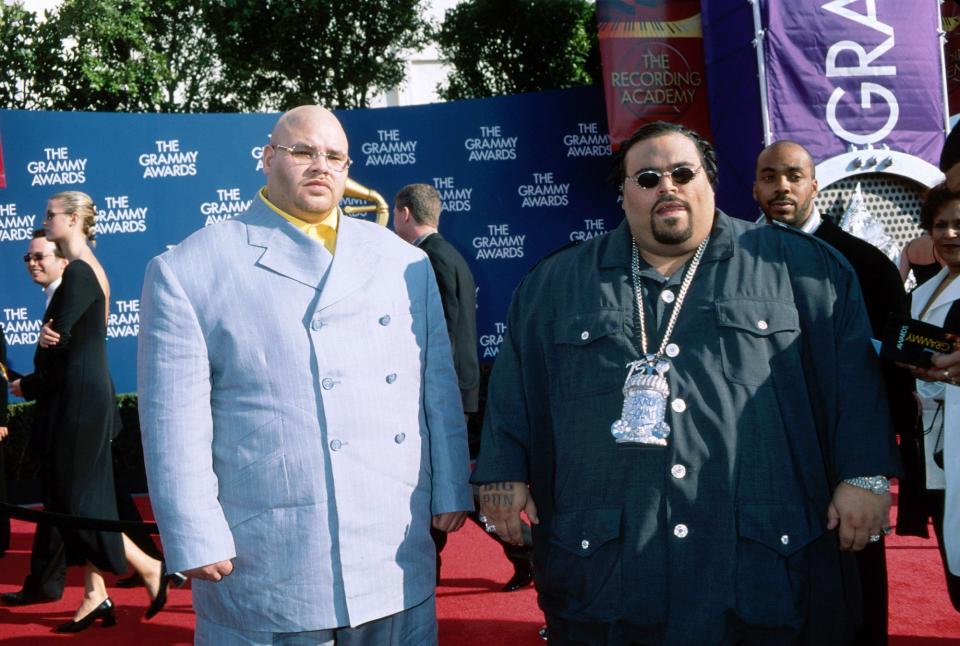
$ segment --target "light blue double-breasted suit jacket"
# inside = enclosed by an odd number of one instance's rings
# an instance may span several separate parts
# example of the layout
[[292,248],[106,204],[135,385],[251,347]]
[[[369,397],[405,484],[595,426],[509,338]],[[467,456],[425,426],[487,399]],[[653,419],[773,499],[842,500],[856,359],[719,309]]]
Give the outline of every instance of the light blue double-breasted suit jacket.
[[193,596],[196,613],[213,622],[253,630],[288,632],[356,625],[401,611],[427,599],[435,587],[435,554],[429,531],[432,514],[472,509],[466,433],[442,307],[427,256],[383,227],[341,216],[335,256],[270,210],[258,195],[246,214],[201,230],[148,264],[142,296],[138,358],[139,410],[151,500],[161,532],[168,571],[178,571],[233,558],[234,572],[218,583],[194,580]]

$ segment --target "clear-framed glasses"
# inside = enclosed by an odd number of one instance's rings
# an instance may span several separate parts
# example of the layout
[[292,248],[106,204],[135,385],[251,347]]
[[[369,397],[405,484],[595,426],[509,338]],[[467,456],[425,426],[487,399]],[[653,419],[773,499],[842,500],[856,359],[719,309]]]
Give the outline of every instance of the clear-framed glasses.
[[38,263],[42,262],[45,257],[52,255],[48,253],[38,253],[28,253],[23,256],[23,260],[25,263],[29,263],[32,261]]
[[325,158],[327,164],[330,169],[339,172],[347,170],[352,163],[351,159],[343,153],[333,152],[323,152],[316,149],[315,147],[301,144],[296,144],[293,146],[285,146],[278,144],[270,144],[274,149],[278,149],[288,152],[295,164],[302,165],[312,164],[319,157]]
[[650,189],[658,186],[663,176],[669,175],[673,183],[677,185],[683,185],[688,183],[693,180],[698,173],[702,170],[702,166],[694,168],[687,166],[679,166],[668,171],[661,171],[653,169],[647,169],[640,172],[635,175],[628,175],[626,179],[633,182],[641,189]]

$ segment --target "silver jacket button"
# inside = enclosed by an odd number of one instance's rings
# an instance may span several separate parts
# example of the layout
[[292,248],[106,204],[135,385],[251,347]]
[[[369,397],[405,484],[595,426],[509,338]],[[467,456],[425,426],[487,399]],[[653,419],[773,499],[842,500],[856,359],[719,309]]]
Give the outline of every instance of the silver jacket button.
[[676,525],[673,530],[674,535],[679,538],[684,538],[688,535],[689,531],[686,525],[681,523]]

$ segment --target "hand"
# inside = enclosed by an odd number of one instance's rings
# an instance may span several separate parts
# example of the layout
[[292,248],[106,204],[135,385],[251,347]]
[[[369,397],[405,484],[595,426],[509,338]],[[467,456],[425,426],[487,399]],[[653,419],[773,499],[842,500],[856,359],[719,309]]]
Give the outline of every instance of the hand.
[[955,385],[960,385],[960,351],[956,351],[948,354],[938,353],[933,354],[931,360],[931,366],[928,368],[921,368],[913,366],[906,366],[914,377],[926,381],[941,381],[948,384]]
[[865,489],[842,482],[837,487],[828,509],[828,531],[839,527],[839,541],[841,551],[860,551],[868,544],[870,535],[884,535],[883,529],[889,526],[889,510],[892,500],[890,493],[879,495]]
[[523,545],[522,522],[519,514],[523,510],[532,524],[539,524],[536,506],[529,492],[528,486],[522,482],[500,482],[480,485],[480,512],[488,526],[495,526],[495,532],[503,541],[516,545]]
[[56,346],[59,342],[61,335],[52,329],[53,319],[51,319],[45,323],[41,330],[39,337],[39,347],[46,348]]
[[8,384],[8,389],[10,393],[18,397],[23,397],[23,394],[21,386],[21,381],[19,378]]
[[9,432],[8,433],[8,428],[4,426],[0,426],[0,441],[2,441],[8,436]]
[[448,533],[457,531],[463,526],[467,512],[462,511],[458,512],[447,512],[433,516],[432,521],[432,528]]
[[187,577],[209,581],[216,582],[220,581],[223,577],[230,575],[233,570],[233,563],[229,560],[225,560],[219,562],[200,567],[182,571],[180,572]]

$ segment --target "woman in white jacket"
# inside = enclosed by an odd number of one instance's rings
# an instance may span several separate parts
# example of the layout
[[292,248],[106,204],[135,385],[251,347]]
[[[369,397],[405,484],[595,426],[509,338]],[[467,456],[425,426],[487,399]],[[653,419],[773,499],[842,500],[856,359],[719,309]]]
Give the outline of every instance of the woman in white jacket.
[[[925,480],[928,504],[944,563],[950,597],[955,608],[960,612],[960,365],[943,364],[929,369],[913,369],[923,409]],[[945,265],[935,276],[921,285],[913,292],[911,315],[915,318],[960,334],[960,280],[955,280],[960,274],[960,192],[952,192],[944,183],[930,190],[921,209],[920,226],[931,234],[937,255]]]

